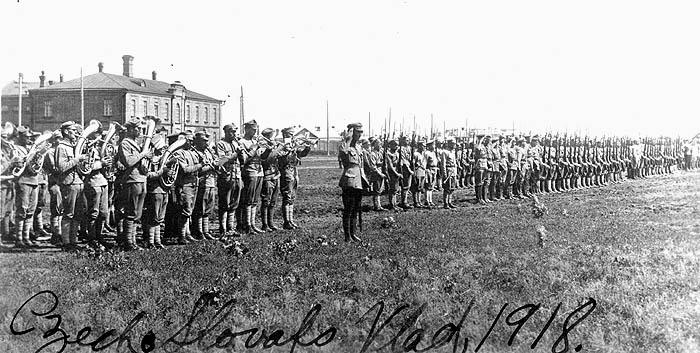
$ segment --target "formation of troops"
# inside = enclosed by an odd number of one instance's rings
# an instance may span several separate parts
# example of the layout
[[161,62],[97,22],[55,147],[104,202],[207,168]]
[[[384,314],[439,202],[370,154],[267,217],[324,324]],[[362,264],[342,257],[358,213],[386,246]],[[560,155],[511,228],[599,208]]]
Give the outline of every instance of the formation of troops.
[[[123,126],[113,121],[106,130],[96,119],[84,127],[72,121],[64,122],[57,131],[40,133],[7,122],[2,131],[1,168],[0,174],[2,217],[0,234],[10,237],[16,247],[30,248],[38,245],[37,240],[46,240],[68,251],[86,249],[80,239],[85,240],[88,247],[99,251],[117,246],[125,250],[143,250],[137,243],[137,234],[146,248],[164,248],[162,231],[174,237],[177,244],[279,230],[273,217],[278,197],[282,200],[283,229],[299,228],[294,219],[294,205],[299,176],[296,168],[315,142],[304,137],[295,137],[295,128],[281,129],[282,140],[275,139],[278,131],[268,128],[260,132],[256,120],[244,123],[242,135],[234,125],[223,126],[224,136],[220,141],[210,141],[206,130],[167,135],[156,117],[148,116],[144,118],[130,118]],[[210,217],[214,217],[214,202],[217,202],[218,235],[210,231]],[[106,239],[110,233],[116,236],[116,245]],[[49,213],[50,224],[44,225],[44,211]],[[255,223],[259,213],[261,222],[260,227]]]
[[[294,207],[299,179],[297,167],[316,142],[305,137],[295,137],[295,128],[281,129],[281,141],[271,127],[260,131],[255,119],[243,124],[242,135],[234,125],[223,126],[224,138],[212,142],[205,130],[167,135],[156,117],[130,118],[123,126],[113,121],[106,130],[97,119],[84,126],[71,121],[64,122],[57,131],[40,133],[7,122],[2,130],[0,164],[0,199],[1,213],[0,234],[11,240],[15,247],[29,248],[37,246],[37,240],[46,240],[68,251],[86,248],[79,239],[95,250],[117,247],[126,250],[141,250],[137,237],[146,248],[164,248],[164,234],[181,244],[278,230],[274,217],[277,200],[281,196],[282,228],[295,230]],[[362,226],[362,198],[371,197],[374,211],[385,211],[381,197],[389,198],[387,209],[436,208],[439,202],[432,197],[441,192],[440,208],[455,208],[453,192],[473,187],[476,204],[486,205],[503,199],[523,198],[542,193],[558,193],[673,172],[675,168],[694,169],[699,167],[700,147],[698,139],[588,137],[547,134],[542,136],[501,136],[479,135],[430,139],[406,135],[363,138],[362,123],[349,124],[338,149],[338,157],[343,173],[338,183],[342,190],[344,235],[346,241],[358,241],[357,228]],[[209,230],[212,216],[218,220],[218,233]],[[106,239],[110,234],[116,235],[116,245]],[[48,213],[49,224],[44,225],[44,212]],[[259,214],[261,226],[256,225]]]
[[504,199],[527,198],[539,193],[559,193],[577,189],[603,186],[629,179],[646,178],[652,175],[672,173],[674,169],[694,169],[700,167],[700,142],[696,139],[683,141],[669,138],[633,138],[611,137],[602,138],[548,134],[543,136],[504,136],[478,135],[430,139],[400,134],[398,139],[388,136],[363,138],[362,123],[349,124],[339,148],[338,158],[343,170],[339,185],[342,189],[343,210],[343,228],[346,241],[360,240],[356,233],[358,223],[361,227],[362,196],[371,196],[374,211],[384,211],[381,200],[384,195],[388,198],[388,209],[433,208],[437,206],[432,194],[442,191],[442,208],[456,208],[452,196],[455,190],[474,187],[475,203],[484,205]]

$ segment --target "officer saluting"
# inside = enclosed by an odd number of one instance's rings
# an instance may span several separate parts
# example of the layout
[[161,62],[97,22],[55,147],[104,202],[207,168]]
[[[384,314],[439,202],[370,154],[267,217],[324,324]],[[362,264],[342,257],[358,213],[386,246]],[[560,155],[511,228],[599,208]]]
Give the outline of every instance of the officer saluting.
[[359,216],[361,228],[361,205],[362,199],[363,183],[367,183],[362,166],[363,162],[362,155],[363,151],[359,141],[363,132],[361,123],[348,124],[344,140],[339,144],[339,158],[343,166],[343,173],[338,184],[342,188],[343,214],[343,228],[346,242],[351,240],[362,241],[355,233],[358,218]]

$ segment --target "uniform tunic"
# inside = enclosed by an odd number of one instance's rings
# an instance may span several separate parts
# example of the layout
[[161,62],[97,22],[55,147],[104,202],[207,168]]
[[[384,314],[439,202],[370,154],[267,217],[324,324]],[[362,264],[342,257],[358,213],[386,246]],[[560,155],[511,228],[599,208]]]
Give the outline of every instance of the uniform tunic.
[[174,198],[181,216],[186,217],[190,217],[194,209],[197,192],[198,176],[198,171],[202,167],[200,157],[193,149],[182,149],[175,152],[174,156],[179,164],[179,174],[175,183]]
[[219,170],[217,181],[218,203],[219,212],[233,212],[238,207],[240,199],[242,186],[242,181],[240,163],[240,156],[238,152],[240,147],[236,141],[219,140],[216,145],[216,153],[219,159],[226,158],[227,160]]
[[125,192],[125,199],[124,210],[126,219],[136,222],[140,221],[146,194],[146,183],[148,170],[147,166],[148,162],[141,158],[141,149],[133,138],[125,137],[121,142],[118,151],[117,159],[125,167],[121,174],[122,192]]
[[29,149],[24,146],[16,145],[16,157],[24,161],[26,166],[22,173],[15,183],[15,199],[16,219],[21,220],[31,219],[36,209],[38,198],[38,185],[39,179],[38,175],[31,170],[30,165],[30,161],[27,160]]
[[[193,215],[197,217],[206,217],[210,216],[214,209],[214,201],[216,194],[216,184],[217,176],[216,172],[213,168],[206,171],[200,171],[198,174],[198,179],[197,194],[193,211]],[[203,151],[197,150],[193,150],[198,154],[204,165],[215,166],[218,162],[215,156],[209,148],[208,148]]]
[[297,167],[301,162],[301,158],[306,157],[310,151],[309,145],[302,148],[298,147],[278,152],[278,164],[281,175],[280,180],[280,188],[282,196],[282,205],[293,205],[296,197],[299,180]]
[[74,153],[74,145],[67,139],[63,139],[59,143],[55,151],[55,158],[58,174],[58,181],[61,186],[60,189],[63,200],[63,216],[67,219],[73,219],[74,216],[85,209],[85,200],[83,196],[83,182],[82,177],[77,173],[78,160]]

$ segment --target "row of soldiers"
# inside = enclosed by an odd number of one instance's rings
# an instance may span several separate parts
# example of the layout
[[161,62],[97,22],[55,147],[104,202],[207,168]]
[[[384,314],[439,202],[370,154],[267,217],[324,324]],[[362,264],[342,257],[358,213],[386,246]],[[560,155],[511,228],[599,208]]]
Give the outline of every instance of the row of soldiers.
[[347,240],[358,240],[355,230],[357,219],[361,219],[361,196],[372,196],[374,211],[385,211],[380,198],[387,194],[389,209],[434,208],[433,192],[442,191],[442,208],[454,208],[453,191],[462,188],[474,187],[475,203],[483,205],[503,199],[530,197],[534,194],[559,192],[620,182],[628,178],[645,178],[649,175],[671,173],[676,167],[687,169],[698,163],[697,159],[687,158],[687,152],[699,143],[667,138],[653,139],[599,138],[560,136],[550,134],[543,136],[505,136],[477,135],[468,140],[463,138],[429,139],[403,135],[398,138],[362,138],[362,123],[349,124],[339,149],[339,160],[344,171],[339,184],[343,190],[344,209],[343,226]]
[[[64,122],[57,131],[43,135],[22,126],[3,129],[2,146],[1,200],[2,212],[1,235],[13,234],[16,247],[34,247],[36,239],[47,238],[67,251],[85,248],[77,239],[84,236],[90,248],[102,250],[113,246],[104,236],[115,231],[117,244],[126,250],[142,250],[136,241],[137,225],[141,224],[143,243],[147,248],[164,248],[161,234],[163,226],[167,234],[175,234],[177,244],[218,238],[209,229],[209,218],[213,217],[214,203],[218,199],[218,237],[238,236],[242,233],[256,233],[278,230],[273,218],[276,200],[281,195],[282,201],[283,229],[299,228],[293,217],[298,179],[297,167],[310,150],[310,143],[303,139],[294,139],[295,128],[281,129],[282,141],[275,140],[278,131],[268,128],[260,132],[256,120],[244,123],[242,136],[235,125],[223,126],[224,136],[220,141],[210,141],[207,131],[188,131],[167,136],[156,117],[130,118],[123,126],[115,123],[106,131],[96,120],[84,128],[73,121]],[[42,209],[49,207],[51,226],[44,227]],[[262,227],[256,226],[259,205]],[[103,148],[110,143],[112,148]]]

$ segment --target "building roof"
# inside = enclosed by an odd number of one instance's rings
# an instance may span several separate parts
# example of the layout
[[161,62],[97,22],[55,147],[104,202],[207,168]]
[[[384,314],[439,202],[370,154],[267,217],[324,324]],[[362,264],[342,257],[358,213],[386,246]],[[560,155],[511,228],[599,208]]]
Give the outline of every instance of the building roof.
[[[154,80],[130,77],[100,72],[93,74],[89,75],[83,77],[83,88],[87,90],[93,89],[110,90],[126,90],[132,92],[161,95],[170,95],[171,84],[167,82]],[[46,91],[69,90],[79,90],[81,85],[80,78],[57,83],[39,89],[37,84],[37,90]],[[186,90],[186,95],[188,98],[208,101],[220,102],[222,101],[190,90]]]
[[[18,81],[13,81],[9,83],[2,87],[2,91],[1,96],[18,96],[19,85]],[[39,87],[39,82],[32,82],[22,81],[23,91],[23,96],[28,95],[28,91]]]

